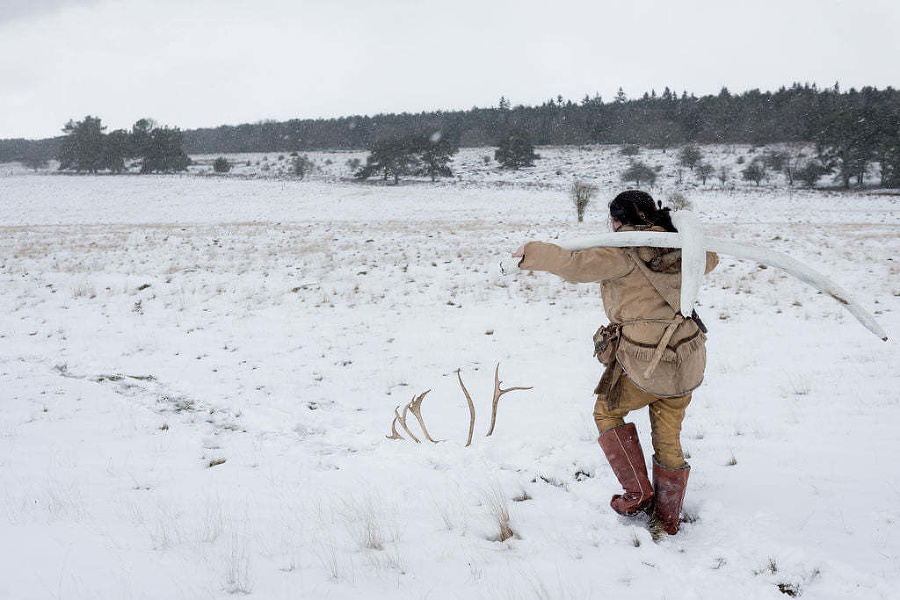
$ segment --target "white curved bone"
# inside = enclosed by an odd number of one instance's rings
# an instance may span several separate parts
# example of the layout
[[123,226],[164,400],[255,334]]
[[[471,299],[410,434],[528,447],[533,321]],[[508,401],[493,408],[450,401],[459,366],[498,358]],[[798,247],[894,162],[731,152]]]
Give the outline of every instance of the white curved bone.
[[680,311],[683,316],[688,317],[694,312],[696,300],[706,271],[706,246],[704,233],[698,217],[690,211],[677,211],[672,214],[672,220],[682,241],[682,264],[680,296]]

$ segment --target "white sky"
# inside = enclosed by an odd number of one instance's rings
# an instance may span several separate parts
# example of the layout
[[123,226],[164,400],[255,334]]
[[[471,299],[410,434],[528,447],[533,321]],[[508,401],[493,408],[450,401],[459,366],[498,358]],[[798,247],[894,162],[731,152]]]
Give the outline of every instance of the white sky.
[[536,104],[560,94],[575,101],[598,91],[609,101],[620,85],[631,98],[653,88],[716,94],[723,85],[735,93],[754,88],[773,90],[796,81],[827,85],[897,87],[900,82],[900,4],[895,0],[757,0],[735,3],[724,0],[517,0],[0,0],[0,138],[54,136],[70,118],[98,115],[110,129],[127,128],[142,116],[185,129],[255,121],[494,106],[503,94],[515,104]]

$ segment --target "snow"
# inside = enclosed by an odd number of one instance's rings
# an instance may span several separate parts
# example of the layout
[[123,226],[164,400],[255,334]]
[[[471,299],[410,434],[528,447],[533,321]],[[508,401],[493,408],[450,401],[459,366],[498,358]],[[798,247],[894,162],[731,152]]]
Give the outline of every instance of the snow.
[[[308,181],[232,176],[54,176],[0,164],[0,537],[3,547],[0,598],[441,598],[784,598],[779,586],[808,598],[893,598],[900,583],[900,440],[896,435],[900,406],[900,316],[900,200],[891,195],[793,190],[782,185],[725,187],[664,184],[653,194],[685,193],[708,235],[773,248],[816,268],[852,292],[892,336],[887,344],[874,338],[833,300],[778,271],[729,257],[703,282],[697,309],[709,328],[709,369],[684,422],[683,442],[693,466],[684,508],[692,520],[678,535],[654,542],[645,528],[613,513],[607,501],[619,489],[596,442],[591,392],[599,376],[589,336],[604,322],[597,285],[570,285],[544,273],[500,277],[497,262],[524,241],[574,238],[607,231],[603,203],[621,188],[609,163],[595,162],[600,192],[584,223],[576,223],[564,186],[602,152],[579,158],[576,149],[539,149],[547,162],[515,174],[478,167],[481,148],[453,184],[356,185],[322,173]],[[422,414],[439,445],[387,440],[394,409],[429,388]],[[535,386],[501,398],[495,435],[485,438],[496,363],[504,386]],[[477,408],[476,439],[465,449],[469,413],[454,372],[458,367]],[[651,443],[646,413],[634,417],[646,451]],[[503,510],[516,537],[497,542]]]

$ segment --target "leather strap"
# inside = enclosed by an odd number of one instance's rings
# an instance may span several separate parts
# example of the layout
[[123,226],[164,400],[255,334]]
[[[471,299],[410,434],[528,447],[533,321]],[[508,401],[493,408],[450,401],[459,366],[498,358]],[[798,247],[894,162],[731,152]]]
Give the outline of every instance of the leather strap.
[[669,341],[680,324],[686,320],[684,316],[680,314],[676,306],[674,306],[668,301],[663,293],[656,285],[652,278],[646,273],[647,267],[640,259],[635,250],[629,250],[625,253],[633,260],[644,275],[647,280],[660,296],[672,309],[676,313],[676,317],[670,320],[662,319],[649,319],[630,321],[627,323],[644,322],[648,322],[667,323],[668,325],[660,341],[657,346],[653,357],[643,375],[645,379],[650,377],[658,365]]

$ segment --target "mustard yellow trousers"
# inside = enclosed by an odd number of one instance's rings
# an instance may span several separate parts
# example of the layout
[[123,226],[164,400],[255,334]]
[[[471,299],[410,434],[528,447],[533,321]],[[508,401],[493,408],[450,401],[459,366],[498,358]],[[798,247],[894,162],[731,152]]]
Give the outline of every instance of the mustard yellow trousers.
[[681,427],[691,396],[690,392],[682,396],[667,398],[659,398],[644,391],[635,385],[624,373],[615,385],[620,387],[617,394],[618,400],[615,407],[610,408],[605,397],[598,395],[594,410],[594,418],[600,434],[625,423],[624,418],[629,412],[648,406],[655,460],[662,466],[671,469],[676,469],[685,465],[680,440]]

